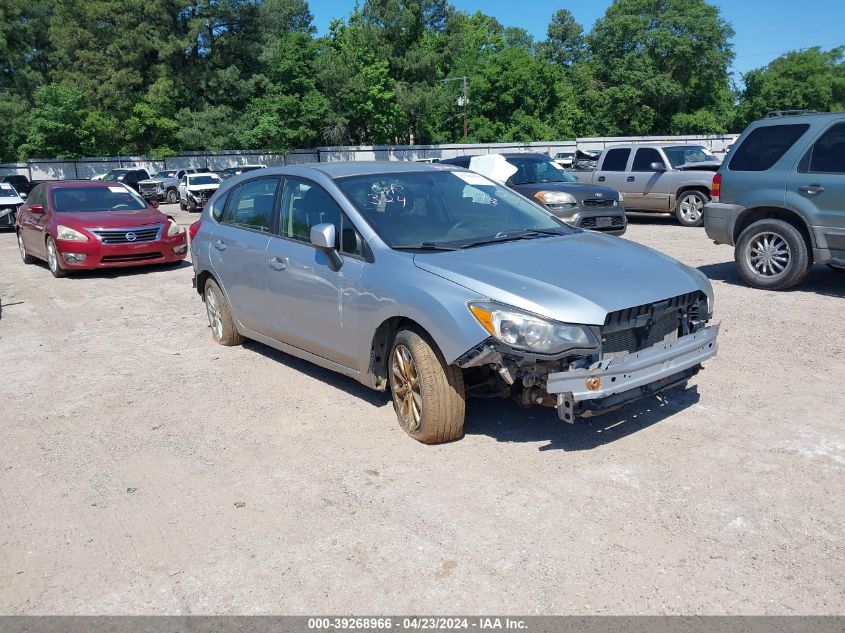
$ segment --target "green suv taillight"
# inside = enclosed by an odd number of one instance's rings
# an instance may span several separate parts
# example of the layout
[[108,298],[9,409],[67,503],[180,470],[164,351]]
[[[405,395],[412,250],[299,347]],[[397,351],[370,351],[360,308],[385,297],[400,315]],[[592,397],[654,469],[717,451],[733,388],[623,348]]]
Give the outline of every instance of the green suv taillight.
[[711,192],[711,200],[714,202],[720,202],[720,193],[722,178],[722,174],[718,172],[714,176],[712,181]]

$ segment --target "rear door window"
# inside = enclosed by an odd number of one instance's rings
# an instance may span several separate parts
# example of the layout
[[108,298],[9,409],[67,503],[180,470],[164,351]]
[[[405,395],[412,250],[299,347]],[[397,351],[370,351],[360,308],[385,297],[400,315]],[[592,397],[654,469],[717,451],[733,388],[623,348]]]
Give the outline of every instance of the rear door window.
[[247,229],[265,232],[271,232],[275,195],[279,182],[279,178],[261,178],[243,183],[234,194],[225,216],[224,223],[232,224]]
[[799,166],[799,172],[806,173],[822,173],[845,174],[845,123],[837,123],[828,129],[814,144],[802,160]]
[[728,167],[730,171],[765,171],[771,168],[794,144],[809,128],[809,124],[785,124],[781,125],[762,126],[754,129],[737,148],[732,151]]
[[630,148],[608,149],[601,167],[601,171],[611,171],[624,172],[631,152]]

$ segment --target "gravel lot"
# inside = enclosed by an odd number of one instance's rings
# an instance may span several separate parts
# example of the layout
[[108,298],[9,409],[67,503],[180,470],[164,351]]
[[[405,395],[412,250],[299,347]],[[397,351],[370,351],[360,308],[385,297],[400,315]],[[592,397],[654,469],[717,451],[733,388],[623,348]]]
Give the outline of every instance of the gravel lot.
[[[509,401],[471,401],[464,441],[432,448],[411,441],[398,426],[387,396],[256,343],[225,349],[212,342],[189,266],[87,274],[56,281],[43,265],[23,266],[12,233],[0,233],[0,614],[402,613],[845,614],[845,503],[842,498],[845,469],[845,274],[820,267],[795,291],[778,293],[750,289],[740,283],[729,248],[713,246],[700,229],[684,229],[663,218],[634,219],[627,236],[697,266],[715,281],[717,320],[722,322],[720,353],[695,380],[693,388],[573,426],[562,424],[551,409],[522,410]],[[167,209],[186,225],[190,215]]]

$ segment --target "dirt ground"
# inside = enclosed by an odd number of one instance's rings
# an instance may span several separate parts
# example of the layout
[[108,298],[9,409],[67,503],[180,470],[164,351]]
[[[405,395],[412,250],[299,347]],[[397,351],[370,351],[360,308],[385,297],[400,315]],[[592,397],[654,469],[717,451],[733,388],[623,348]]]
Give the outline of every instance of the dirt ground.
[[[91,274],[56,280],[43,265],[23,266],[12,233],[0,233],[0,614],[510,613],[517,614],[845,614],[845,428],[845,274],[819,266],[798,290],[779,293],[753,290],[740,283],[729,248],[714,246],[700,229],[684,229],[665,218],[634,219],[626,238],[658,248],[704,271],[715,283],[717,320],[722,322],[719,354],[686,392],[672,392],[665,403],[649,400],[572,427],[561,423],[551,409],[524,410],[507,401],[470,401],[465,440],[433,448],[412,441],[399,428],[387,396],[256,343],[225,349],[212,341],[189,266]],[[186,225],[191,216],[167,209]]]

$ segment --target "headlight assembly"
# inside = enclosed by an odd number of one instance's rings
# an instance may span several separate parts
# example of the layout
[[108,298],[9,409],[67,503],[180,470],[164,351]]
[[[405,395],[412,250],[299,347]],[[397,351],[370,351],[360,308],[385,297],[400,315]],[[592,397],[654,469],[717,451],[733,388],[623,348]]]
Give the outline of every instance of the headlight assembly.
[[169,218],[168,222],[168,226],[166,236],[171,237],[175,236],[184,230],[173,220]]
[[543,204],[555,208],[560,208],[569,205],[577,205],[576,199],[570,194],[565,192],[549,191],[540,191],[534,194],[534,197]]
[[507,345],[514,348],[546,354],[558,353],[570,349],[597,349],[598,342],[592,332],[587,326],[562,323],[553,321],[512,308],[489,302],[475,302],[468,304],[468,308],[478,321],[494,338]]
[[57,225],[57,239],[82,242],[89,241],[88,237],[82,233],[72,228],[62,225]]

